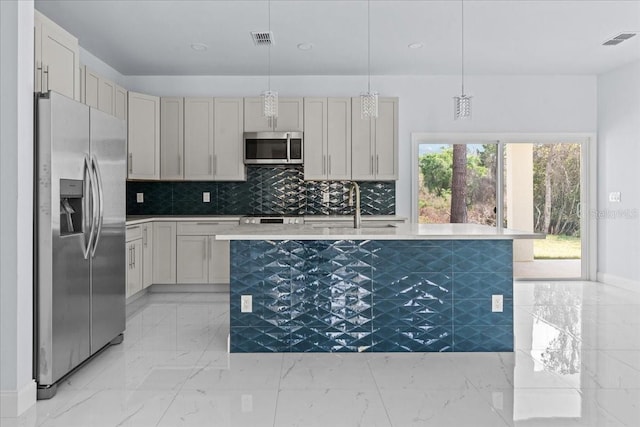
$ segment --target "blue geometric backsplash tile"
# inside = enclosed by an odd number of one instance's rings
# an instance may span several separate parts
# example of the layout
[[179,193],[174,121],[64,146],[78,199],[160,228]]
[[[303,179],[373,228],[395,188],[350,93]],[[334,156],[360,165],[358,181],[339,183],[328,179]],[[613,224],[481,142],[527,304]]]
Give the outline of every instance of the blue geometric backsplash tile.
[[[504,262],[510,263],[511,241],[308,241],[285,240],[281,241],[231,241],[231,352],[263,352],[424,351],[513,351],[513,321],[512,276],[509,266],[497,264]],[[504,312],[491,313],[491,297],[493,293],[504,294]],[[253,295],[253,313],[240,313],[240,295]],[[497,272],[491,273],[475,273],[485,269],[476,262],[490,262]],[[471,256],[471,260],[462,262],[457,250]]]
[[[127,215],[248,215],[252,214],[299,215],[348,215],[353,213],[353,207],[348,205],[349,181],[304,181],[303,167],[263,166],[247,166],[247,181],[243,182],[188,181],[168,182],[127,181]],[[395,215],[395,181],[383,182],[360,182],[361,194],[361,211],[363,215]],[[210,192],[210,203],[202,203],[202,192]],[[144,203],[136,203],[136,195],[139,191],[144,193]],[[329,203],[323,203],[322,198],[323,193],[329,193]]]

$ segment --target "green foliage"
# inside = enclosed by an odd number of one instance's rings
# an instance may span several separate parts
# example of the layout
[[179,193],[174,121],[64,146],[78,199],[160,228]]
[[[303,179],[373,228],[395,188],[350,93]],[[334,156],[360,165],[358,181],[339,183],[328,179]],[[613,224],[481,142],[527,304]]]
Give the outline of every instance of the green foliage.
[[[534,174],[533,178],[534,202],[534,230],[540,232],[576,236],[580,236],[580,148],[580,144],[536,144],[533,150],[533,164]],[[548,206],[549,218],[545,217],[545,207],[547,191],[549,191],[550,206]],[[548,226],[544,223],[548,221]]]
[[451,186],[452,170],[453,148],[448,148],[438,153],[423,154],[419,160],[419,165],[423,178],[423,184],[429,191],[434,193],[440,197],[446,192],[450,192]]

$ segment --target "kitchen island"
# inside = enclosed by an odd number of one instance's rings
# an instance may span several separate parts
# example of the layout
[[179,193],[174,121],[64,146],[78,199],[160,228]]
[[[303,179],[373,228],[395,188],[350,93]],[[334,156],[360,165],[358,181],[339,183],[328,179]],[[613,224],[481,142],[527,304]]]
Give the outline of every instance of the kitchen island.
[[[359,229],[335,227],[294,226],[239,226],[216,236],[221,240],[230,240],[231,277],[230,352],[380,352],[513,351],[513,302],[512,239],[544,237],[538,234],[471,224],[402,224],[395,226],[374,225]],[[502,295],[503,311],[492,311],[492,295]]]

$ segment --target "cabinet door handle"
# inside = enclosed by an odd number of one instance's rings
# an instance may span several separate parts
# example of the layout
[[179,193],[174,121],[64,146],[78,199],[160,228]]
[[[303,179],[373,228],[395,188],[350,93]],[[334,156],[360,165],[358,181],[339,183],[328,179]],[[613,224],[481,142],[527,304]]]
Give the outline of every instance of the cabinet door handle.
[[209,259],[211,260],[213,257],[213,252],[212,243],[213,237],[208,237],[209,247]]
[[49,88],[49,76],[48,65],[43,67],[43,91],[44,93],[48,92]]
[[182,162],[180,153],[178,153],[178,174],[179,176],[182,172],[181,171]]
[[328,158],[328,173],[330,176],[332,172],[331,161],[331,155],[329,155]]
[[374,157],[375,156],[371,155],[370,172],[372,175],[374,172]]
[[212,174],[214,175],[217,174],[217,155],[214,154],[213,157],[213,170]]
[[212,167],[213,163],[213,157],[210,153],[209,155],[209,174],[212,175],[213,173]]
[[326,172],[326,161],[327,163],[326,155],[323,155],[322,170],[322,172],[323,176]]
[[129,163],[128,167],[130,175],[133,171],[132,165],[133,161],[133,157],[132,153],[129,153]]
[[35,75],[34,88],[34,92],[39,93],[43,92],[42,91],[42,65],[40,61],[36,61]]
[[278,122],[277,117],[274,117],[274,130],[276,130],[278,126],[277,123]]
[[133,262],[133,266],[135,269],[136,265],[136,256],[135,245],[136,244],[132,245]]
[[380,173],[379,172],[379,155],[376,155],[376,174]]
[[147,234],[147,230],[146,226],[143,230],[143,244],[146,248],[147,246],[148,238]]

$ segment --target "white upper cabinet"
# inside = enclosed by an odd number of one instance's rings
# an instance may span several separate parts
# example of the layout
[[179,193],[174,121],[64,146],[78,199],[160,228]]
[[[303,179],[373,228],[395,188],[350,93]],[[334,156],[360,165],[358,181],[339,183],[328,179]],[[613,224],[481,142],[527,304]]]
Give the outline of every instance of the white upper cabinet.
[[243,98],[214,98],[214,140],[215,180],[240,181],[246,180],[246,170],[243,157],[243,123],[244,119]]
[[162,97],[160,109],[161,115],[160,122],[161,126],[160,137],[160,178],[163,180],[182,180],[184,177],[184,166],[183,162],[184,144],[184,98],[172,97]]
[[39,92],[55,91],[80,102],[80,73],[78,40],[62,28],[36,10],[34,10],[34,50],[35,54],[34,63],[34,91]]
[[278,117],[273,119],[269,119],[263,116],[262,97],[257,97],[253,98],[244,98],[244,131],[249,132],[272,131],[304,131],[303,118],[303,98],[279,98],[278,107]]
[[361,119],[361,109],[360,98],[352,98],[352,180],[398,180],[398,98],[379,98],[378,113],[378,119]]
[[[101,76],[85,66],[81,69],[81,82],[83,86],[81,91],[82,95],[82,102],[91,107],[112,115],[116,115],[116,91],[117,85],[108,79]],[[125,119],[124,114],[120,105],[120,118]],[[120,93],[120,102],[122,103],[126,97],[126,90],[125,97],[123,100]]]
[[184,105],[184,179],[189,180],[212,180],[215,174],[216,166],[216,162],[214,156],[214,105],[213,98],[185,98]]
[[306,130],[304,134],[304,180],[327,180],[327,161],[326,157],[327,145],[327,98],[304,98],[304,127]]
[[159,179],[160,175],[160,98],[130,91],[128,95],[128,179]]
[[99,85],[98,108],[99,110],[114,116],[115,108],[115,91],[116,87],[115,83],[105,78],[100,77]]
[[115,90],[114,115],[118,118],[122,120],[127,120],[127,90],[120,86],[116,84]]
[[84,76],[84,88],[83,92],[84,96],[84,103],[89,106],[93,108],[98,108],[99,96],[100,80],[100,76],[89,69],[85,65],[83,74]]
[[304,172],[305,180],[351,180],[351,98],[304,98]]

